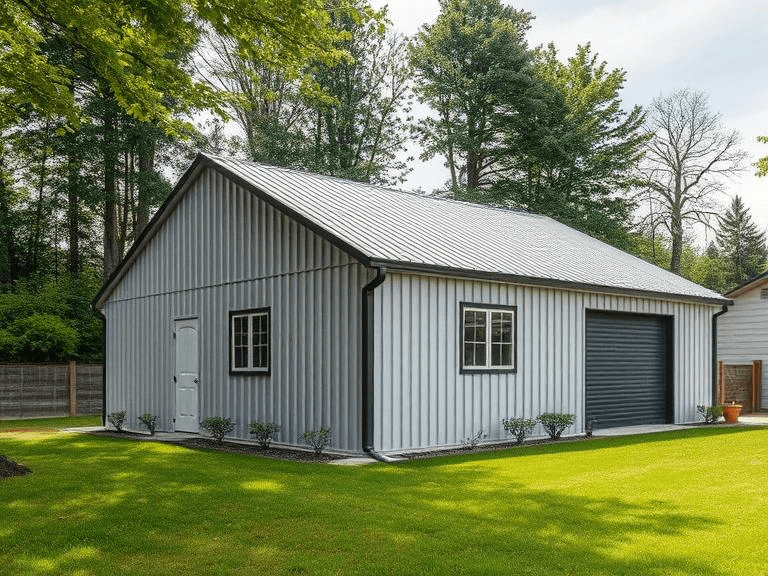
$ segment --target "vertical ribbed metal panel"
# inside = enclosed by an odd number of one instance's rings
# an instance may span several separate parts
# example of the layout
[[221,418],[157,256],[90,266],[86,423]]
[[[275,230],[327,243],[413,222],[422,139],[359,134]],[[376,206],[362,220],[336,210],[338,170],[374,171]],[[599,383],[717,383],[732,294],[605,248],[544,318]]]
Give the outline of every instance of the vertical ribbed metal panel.
[[[711,389],[711,318],[716,306],[441,277],[391,273],[376,291],[375,316],[375,447],[383,451],[456,445],[481,429],[491,441],[506,438],[500,420],[506,417],[534,417],[545,411],[573,412],[577,420],[569,432],[580,433],[584,431],[586,317],[588,309],[672,316],[673,320],[673,346],[674,422],[696,421],[695,404],[708,403]],[[517,305],[517,372],[505,374],[459,374],[459,302]],[[539,426],[534,433],[544,434]]]
[[[199,414],[203,417],[216,415],[233,417],[237,426],[232,436],[248,440],[250,421],[275,421],[283,426],[277,437],[280,443],[296,445],[302,432],[324,426],[332,428],[332,447],[341,451],[360,452],[360,294],[367,279],[367,270],[324,240],[211,169],[201,173],[110,296],[103,311],[107,317],[107,411],[127,410],[130,426],[139,429],[138,415],[148,412],[158,415],[158,429],[172,431],[175,406],[173,322],[177,318],[199,317],[200,359]],[[229,375],[229,311],[271,306],[272,338],[271,374],[267,376]]]

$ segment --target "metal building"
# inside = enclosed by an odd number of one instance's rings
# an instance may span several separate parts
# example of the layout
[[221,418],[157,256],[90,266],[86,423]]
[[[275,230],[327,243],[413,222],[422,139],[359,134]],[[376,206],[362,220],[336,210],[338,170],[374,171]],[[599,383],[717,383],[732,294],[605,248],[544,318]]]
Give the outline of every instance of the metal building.
[[158,429],[196,432],[206,416],[230,416],[236,422],[235,438],[248,439],[250,421],[279,422],[278,444],[297,445],[300,433],[323,426],[331,428],[333,450],[355,453],[455,446],[481,431],[487,441],[505,440],[501,418],[534,417],[543,412],[570,412],[577,418],[571,433],[583,432],[588,419],[597,427],[696,420],[695,405],[711,403],[713,316],[730,300],[545,217],[390,190],[308,173],[200,154],[96,298],[95,305],[106,317],[106,412],[125,410],[133,424],[145,411],[158,415]]

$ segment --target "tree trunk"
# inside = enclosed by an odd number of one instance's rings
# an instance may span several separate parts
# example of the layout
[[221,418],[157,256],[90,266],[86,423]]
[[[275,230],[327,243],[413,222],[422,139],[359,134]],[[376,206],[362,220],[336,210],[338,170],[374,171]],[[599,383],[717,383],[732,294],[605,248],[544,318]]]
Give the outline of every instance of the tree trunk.
[[479,187],[479,155],[474,151],[468,151],[467,155],[466,166],[467,187],[471,192]]
[[103,240],[104,262],[104,279],[109,278],[119,264],[120,258],[118,245],[117,186],[117,174],[118,152],[116,144],[116,115],[111,103],[107,103],[107,108],[104,113],[103,122],[104,139],[102,145],[102,152],[104,164],[104,227]]
[[36,272],[39,271],[39,254],[43,223],[43,200],[47,176],[48,149],[49,139],[49,121],[46,120],[42,145],[42,156],[40,160],[40,167],[35,214],[34,236],[33,236],[31,249],[32,259],[32,270]]
[[[0,284],[8,283],[14,280],[14,232],[8,199],[8,191],[4,167],[4,158],[0,149]],[[0,148],[3,144],[0,141]]]
[[141,234],[148,223],[149,217],[151,194],[150,188],[152,180],[150,176],[154,169],[156,143],[151,136],[139,144],[138,151],[138,161],[139,165],[137,215],[136,228],[134,232],[135,239]]
[[680,275],[683,246],[683,228],[681,218],[677,215],[672,215],[672,219],[670,228],[672,240],[671,252],[670,271],[676,274]]
[[70,150],[67,155],[68,170],[67,179],[67,215],[68,243],[68,250],[67,269],[69,273],[75,275],[79,273],[81,268],[79,244],[80,234],[80,216],[78,190],[79,176],[80,165],[77,158],[70,148]]

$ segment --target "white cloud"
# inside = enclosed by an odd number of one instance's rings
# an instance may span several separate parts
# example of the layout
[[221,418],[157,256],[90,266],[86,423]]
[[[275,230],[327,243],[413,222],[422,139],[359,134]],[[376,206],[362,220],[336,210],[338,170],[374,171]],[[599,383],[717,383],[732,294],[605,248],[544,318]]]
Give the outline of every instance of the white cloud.
[[542,3],[543,12],[537,18],[529,37],[533,45],[553,41],[566,53],[571,53],[577,44],[591,42],[594,50],[598,52],[613,65],[638,73],[664,65],[687,61],[697,49],[710,44],[715,38],[738,29],[740,25],[766,12],[765,3],[752,0],[725,3],[720,0],[628,0],[624,2],[605,2],[594,4],[576,17],[563,19],[562,14],[548,13]]

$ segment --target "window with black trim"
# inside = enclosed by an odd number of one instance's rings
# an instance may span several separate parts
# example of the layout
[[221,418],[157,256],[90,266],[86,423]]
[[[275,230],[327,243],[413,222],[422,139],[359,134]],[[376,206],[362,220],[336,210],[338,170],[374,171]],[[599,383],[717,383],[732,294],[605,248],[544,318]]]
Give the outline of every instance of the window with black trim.
[[270,338],[270,308],[261,308],[259,309],[230,312],[230,371],[237,373],[269,373],[271,345]]
[[460,303],[461,321],[461,371],[516,371],[516,307],[512,306],[486,305],[466,303]]

